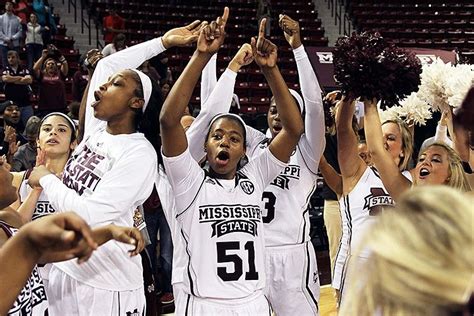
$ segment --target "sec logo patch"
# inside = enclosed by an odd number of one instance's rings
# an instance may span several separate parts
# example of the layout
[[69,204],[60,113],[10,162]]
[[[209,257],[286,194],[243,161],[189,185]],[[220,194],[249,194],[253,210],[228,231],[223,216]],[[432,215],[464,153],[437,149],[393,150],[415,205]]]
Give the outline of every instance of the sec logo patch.
[[254,186],[252,182],[248,180],[244,180],[240,182],[240,185],[242,189],[245,193],[249,195],[253,193],[254,191]]

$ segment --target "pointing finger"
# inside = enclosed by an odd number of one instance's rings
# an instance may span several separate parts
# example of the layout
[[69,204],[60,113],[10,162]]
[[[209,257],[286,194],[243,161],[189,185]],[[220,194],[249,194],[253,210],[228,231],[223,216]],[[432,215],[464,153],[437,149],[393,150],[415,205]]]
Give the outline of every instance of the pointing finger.
[[265,33],[265,29],[266,23],[267,22],[266,18],[263,18],[260,23],[259,30],[259,32],[258,37],[260,38],[264,38]]

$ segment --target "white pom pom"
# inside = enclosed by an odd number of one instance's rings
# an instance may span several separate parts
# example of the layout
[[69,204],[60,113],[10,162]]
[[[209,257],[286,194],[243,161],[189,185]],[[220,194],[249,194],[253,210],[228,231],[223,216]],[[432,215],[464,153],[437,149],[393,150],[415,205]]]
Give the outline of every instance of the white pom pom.
[[449,106],[457,108],[462,102],[468,91],[474,85],[474,67],[470,65],[459,64],[453,67],[450,63],[445,64],[439,57],[432,64],[424,65],[421,77],[421,82],[418,93],[418,97],[422,100],[427,102],[431,106],[433,111],[442,111],[448,109]]
[[425,125],[427,120],[431,118],[432,116],[431,108],[429,104],[421,99],[419,97],[417,93],[414,92],[404,100],[400,102],[401,106],[399,112],[399,116],[404,118],[405,122],[409,125],[415,124],[421,126]]
[[455,108],[459,107],[470,89],[474,83],[474,70],[472,65],[459,64],[454,67],[452,67],[450,73],[446,75],[445,86],[445,90],[447,98],[449,105]]

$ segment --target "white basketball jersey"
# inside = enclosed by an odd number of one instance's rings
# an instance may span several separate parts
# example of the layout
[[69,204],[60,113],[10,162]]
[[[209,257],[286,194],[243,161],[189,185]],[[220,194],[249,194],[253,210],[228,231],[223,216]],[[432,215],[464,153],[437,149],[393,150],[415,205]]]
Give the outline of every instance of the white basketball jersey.
[[[35,220],[44,216],[54,214],[55,212],[54,208],[50,204],[46,194],[42,191],[36,204],[35,209],[32,216],[32,220]],[[32,170],[28,170],[24,172],[23,178],[18,191],[20,203],[23,203],[26,199],[31,191],[33,190],[28,184],[28,178]]]
[[[263,191],[270,180],[281,171],[285,164],[279,161],[267,150],[243,167],[232,180],[215,179],[206,174],[192,158],[188,151],[177,157],[164,158],[167,173],[176,196],[176,210],[189,262],[185,272],[184,283],[189,294],[205,298],[231,299],[244,298],[264,288],[265,282],[263,225],[260,204]],[[178,179],[177,173],[187,176],[183,179]]]
[[[31,274],[25,285],[19,294],[16,300],[6,315],[13,316],[44,316],[47,312],[48,304],[45,289],[40,275],[36,266],[32,270]],[[4,230],[8,237],[13,236],[19,230],[11,226],[5,222],[0,221],[0,229]],[[8,286],[6,283],[4,286]]]
[[160,166],[158,174],[158,179],[156,183],[157,192],[160,199],[161,205],[163,211],[170,229],[172,239],[173,247],[172,274],[172,278],[171,283],[174,284],[183,282],[184,272],[188,263],[187,258],[186,251],[184,247],[184,243],[179,224],[175,216],[176,212],[176,205],[173,192],[167,177],[162,168]]
[[[304,243],[310,240],[309,233],[310,229],[309,212],[309,201],[316,188],[317,175],[311,172],[307,166],[303,155],[301,146],[308,143],[300,141],[292,155],[288,164],[280,174],[266,187],[262,197],[264,212],[263,220],[265,229],[265,243],[267,247]],[[268,140],[263,140],[253,153],[257,155],[268,147]]]

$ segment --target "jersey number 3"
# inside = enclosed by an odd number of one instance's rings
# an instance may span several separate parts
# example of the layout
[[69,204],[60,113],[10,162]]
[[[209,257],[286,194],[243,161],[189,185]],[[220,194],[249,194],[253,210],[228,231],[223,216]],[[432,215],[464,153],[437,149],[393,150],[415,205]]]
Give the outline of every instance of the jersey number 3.
[[263,223],[267,224],[271,222],[274,218],[275,216],[275,210],[276,196],[271,192],[263,192],[262,196],[262,200],[266,202],[264,206],[267,212],[267,215],[262,218],[263,222]]
[[[216,242],[217,250],[217,263],[228,263],[230,262],[234,264],[234,272],[228,272],[226,267],[218,267],[217,272],[218,276],[224,281],[236,281],[242,276],[243,272],[243,262],[241,258],[236,254],[228,254],[227,251],[230,250],[240,250],[240,242],[236,241],[236,242]],[[248,253],[248,261],[249,271],[245,273],[245,280],[258,280],[258,273],[255,266],[255,256],[254,241],[249,241],[245,244],[244,248]]]

